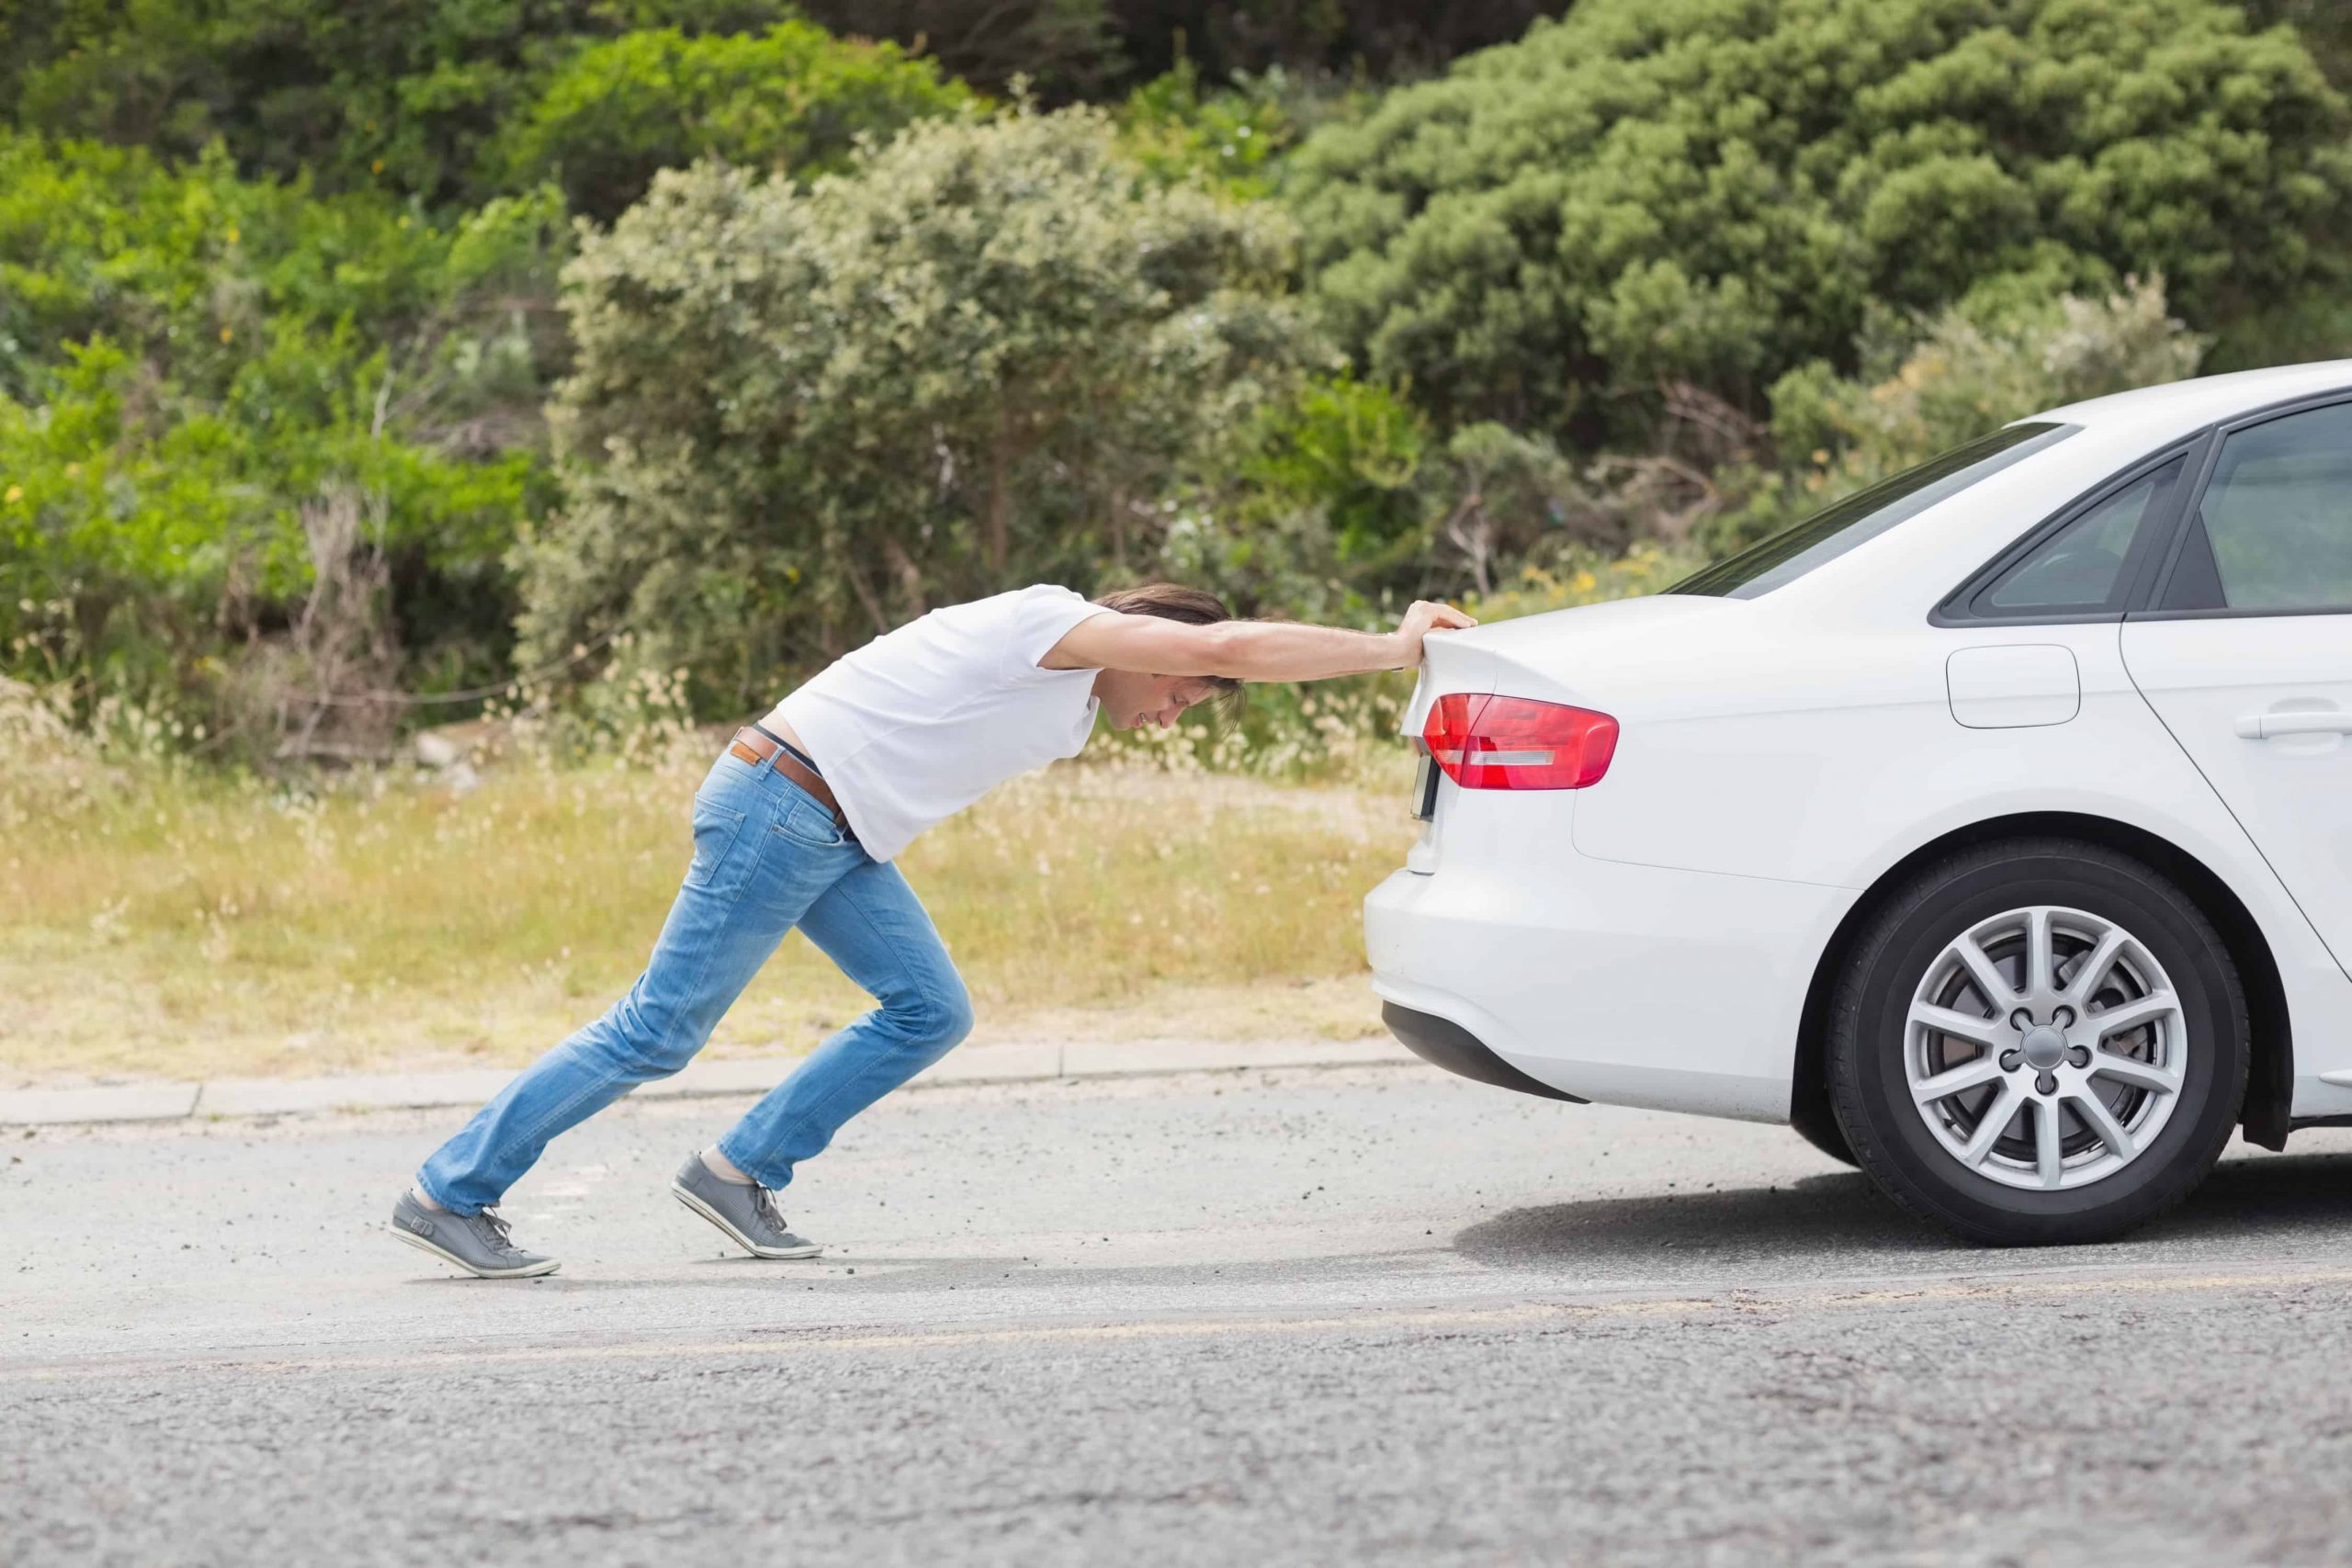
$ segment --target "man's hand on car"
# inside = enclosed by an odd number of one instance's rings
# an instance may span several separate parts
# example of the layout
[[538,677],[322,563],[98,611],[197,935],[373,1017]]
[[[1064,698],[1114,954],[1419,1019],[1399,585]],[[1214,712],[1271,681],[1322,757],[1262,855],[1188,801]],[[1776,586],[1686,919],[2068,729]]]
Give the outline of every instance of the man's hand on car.
[[1401,655],[1394,668],[1415,668],[1422,661],[1424,638],[1428,633],[1438,630],[1469,628],[1478,624],[1475,618],[1448,604],[1437,602],[1417,601],[1408,609],[1392,637],[1397,641]]

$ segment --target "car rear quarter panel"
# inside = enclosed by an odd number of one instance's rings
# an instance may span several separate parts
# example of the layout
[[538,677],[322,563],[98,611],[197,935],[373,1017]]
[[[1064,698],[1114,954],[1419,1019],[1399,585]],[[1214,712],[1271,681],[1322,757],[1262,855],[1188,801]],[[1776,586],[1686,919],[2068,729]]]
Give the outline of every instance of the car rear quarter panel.
[[[2221,796],[2151,711],[2122,666],[2116,624],[1970,628],[1864,629],[1782,639],[1761,619],[1746,624],[1748,646],[1700,650],[1623,672],[1600,705],[1619,716],[1622,738],[1608,777],[1580,798],[1572,830],[1577,852],[1597,860],[1867,890],[1924,846],[1986,822],[2015,816],[2064,813],[2120,822],[2155,836],[2208,867],[2244,903],[2272,949],[2294,1026],[2296,1116],[2352,1115],[2352,987]],[[2071,650],[2083,684],[2080,709],[2067,721],[2006,728],[1967,728],[1952,714],[1944,675],[1953,650],[2058,643]]]
[[[1861,888],[1917,845],[1976,819],[2024,811],[2068,810],[2119,817],[2168,836],[2243,835],[2128,679],[2114,624],[1824,632],[1781,639],[1759,623],[1748,647],[1716,649],[1684,668],[1628,671],[1612,697],[1622,733],[1609,776],[1587,793],[1574,828],[1579,852],[1602,859]],[[2066,721],[1995,729],[1962,726],[1951,709],[1946,672],[1956,650],[2051,644],[2069,649],[2081,682],[2080,708]]]

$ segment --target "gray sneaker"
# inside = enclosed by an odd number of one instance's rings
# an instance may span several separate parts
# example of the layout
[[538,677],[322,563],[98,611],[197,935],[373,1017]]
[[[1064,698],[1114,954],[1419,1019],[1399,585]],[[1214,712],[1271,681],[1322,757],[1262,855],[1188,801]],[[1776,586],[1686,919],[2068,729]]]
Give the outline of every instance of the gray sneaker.
[[756,1258],[771,1259],[801,1259],[818,1257],[823,1247],[793,1234],[775,1206],[773,1193],[759,1185],[729,1182],[711,1173],[697,1152],[690,1154],[674,1179],[671,1190],[684,1206],[700,1215]]
[[506,1222],[489,1207],[470,1216],[432,1210],[418,1201],[413,1192],[404,1191],[395,1204],[390,1229],[396,1237],[479,1277],[494,1279],[536,1277],[550,1274],[560,1267],[559,1259],[522,1250],[513,1243]]

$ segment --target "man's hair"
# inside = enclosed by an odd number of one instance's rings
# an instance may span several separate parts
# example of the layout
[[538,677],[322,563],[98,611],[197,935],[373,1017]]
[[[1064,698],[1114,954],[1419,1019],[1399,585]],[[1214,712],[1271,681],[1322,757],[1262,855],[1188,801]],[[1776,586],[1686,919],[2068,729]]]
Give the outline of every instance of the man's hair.
[[[1105,593],[1093,600],[1094,604],[1125,614],[1147,615],[1193,625],[1215,625],[1236,618],[1222,600],[1205,590],[1167,582],[1150,582]],[[1211,705],[1227,724],[1238,719],[1244,691],[1242,682],[1234,677],[1204,677],[1219,694]]]
[[1213,625],[1235,618],[1224,603],[1216,595],[1204,590],[1167,582],[1152,582],[1108,592],[1096,598],[1092,603],[1122,613],[1148,615],[1195,625]]

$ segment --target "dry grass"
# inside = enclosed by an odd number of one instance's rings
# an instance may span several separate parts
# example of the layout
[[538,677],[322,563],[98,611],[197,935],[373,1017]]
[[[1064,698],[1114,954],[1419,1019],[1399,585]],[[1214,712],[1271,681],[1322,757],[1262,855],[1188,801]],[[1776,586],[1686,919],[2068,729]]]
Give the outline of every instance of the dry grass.
[[[10,894],[0,919],[0,1080],[320,1072],[529,1059],[625,991],[647,953],[689,855],[688,805],[707,757],[698,747],[664,768],[564,770],[520,764],[492,771],[469,795],[405,772],[356,778],[313,797],[164,775],[76,795],[79,807],[0,814],[0,868]],[[1010,786],[918,842],[900,863],[948,940],[980,1006],[981,1039],[1066,1035],[1361,1033],[1376,1026],[1376,1009],[1363,983],[1359,897],[1400,861],[1408,840],[1402,749],[1353,787],[1296,787],[1133,766],[1064,767]],[[862,996],[796,934],[745,995],[713,1041],[720,1053],[804,1049],[865,1005]]]

